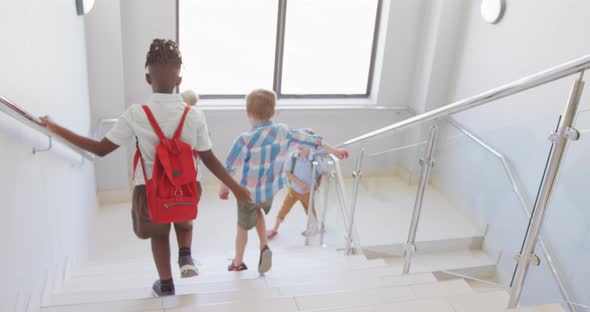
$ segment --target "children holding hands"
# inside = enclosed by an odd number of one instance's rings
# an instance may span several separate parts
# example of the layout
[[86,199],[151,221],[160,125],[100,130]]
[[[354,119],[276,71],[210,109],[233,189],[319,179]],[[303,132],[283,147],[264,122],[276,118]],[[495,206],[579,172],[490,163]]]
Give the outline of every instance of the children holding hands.
[[[343,159],[348,157],[348,152],[333,147],[324,141],[322,137],[291,129],[286,125],[271,122],[275,113],[276,97],[274,92],[258,88],[246,96],[246,115],[252,127],[250,131],[241,134],[235,141],[226,162],[226,170],[239,181],[240,185],[247,188],[252,195],[253,203],[248,203],[237,200],[237,213],[238,219],[235,256],[228,268],[229,271],[246,271],[247,267],[243,260],[244,253],[248,238],[248,231],[255,227],[260,241],[260,254],[258,269],[259,273],[266,273],[272,266],[272,252],[267,243],[266,228],[264,214],[268,214],[271,208],[274,195],[286,185],[285,170],[284,166],[291,152],[298,147],[305,147],[315,150],[323,150]],[[220,188],[220,199],[228,199],[229,190],[225,185]]]

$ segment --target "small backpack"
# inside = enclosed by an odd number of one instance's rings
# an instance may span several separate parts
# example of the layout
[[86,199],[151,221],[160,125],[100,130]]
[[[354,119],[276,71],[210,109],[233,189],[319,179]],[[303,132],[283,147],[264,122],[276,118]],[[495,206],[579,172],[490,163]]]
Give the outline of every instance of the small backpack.
[[190,145],[180,140],[184,123],[190,107],[186,107],[178,127],[172,138],[166,138],[149,108],[144,104],[143,108],[151,125],[161,142],[156,147],[152,177],[149,181],[146,175],[144,161],[138,143],[134,159],[134,176],[138,161],[140,160],[146,184],[146,189],[148,209],[151,220],[155,223],[169,223],[189,221],[196,219],[198,198],[196,179],[197,173],[194,161],[193,149]]
[[[295,169],[298,157],[298,154],[292,153],[291,157],[291,167],[289,171],[292,174],[294,174]],[[322,176],[321,175],[317,175],[319,176],[316,176],[316,190],[320,188],[319,187],[321,183]],[[289,180],[288,185],[289,186],[287,187],[292,188],[291,182]]]

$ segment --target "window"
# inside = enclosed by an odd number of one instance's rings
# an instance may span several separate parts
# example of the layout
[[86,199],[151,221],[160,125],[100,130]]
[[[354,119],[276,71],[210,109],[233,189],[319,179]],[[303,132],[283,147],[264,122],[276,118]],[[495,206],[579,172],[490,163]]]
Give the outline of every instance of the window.
[[277,14],[277,0],[179,0],[179,43],[183,57],[183,85],[193,89],[200,94],[207,95],[242,95],[254,88],[272,88],[273,83]]
[[254,88],[274,89],[279,97],[367,97],[370,91],[381,2],[376,0],[178,0],[178,39],[183,55],[183,85],[194,90],[204,98],[218,98],[242,96]]

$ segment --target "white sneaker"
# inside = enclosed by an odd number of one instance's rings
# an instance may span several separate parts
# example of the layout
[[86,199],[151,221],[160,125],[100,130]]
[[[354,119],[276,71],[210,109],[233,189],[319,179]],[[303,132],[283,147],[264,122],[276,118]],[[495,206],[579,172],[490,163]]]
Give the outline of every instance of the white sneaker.
[[310,230],[306,230],[301,233],[301,235],[305,237],[310,236],[314,236],[319,234],[320,232],[320,230],[315,227]]

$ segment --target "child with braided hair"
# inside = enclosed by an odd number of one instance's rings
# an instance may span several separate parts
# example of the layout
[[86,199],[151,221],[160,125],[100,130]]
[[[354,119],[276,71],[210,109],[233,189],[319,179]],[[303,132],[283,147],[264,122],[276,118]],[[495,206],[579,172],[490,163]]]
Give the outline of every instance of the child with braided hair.
[[[147,54],[145,66],[146,72],[145,79],[152,89],[153,94],[145,106],[149,109],[166,137],[171,137],[178,127],[186,106],[181,96],[174,92],[183,80],[180,74],[182,59],[179,48],[173,40],[154,39]],[[151,178],[155,155],[155,148],[159,143],[159,139],[148,119],[142,105],[135,104],[130,106],[119,118],[115,125],[100,142],[95,140],[78,135],[54,122],[48,117],[42,118],[42,122],[50,130],[75,145],[100,157],[108,155],[119,147],[135,138],[144,160],[145,174],[147,180]],[[172,277],[170,258],[170,223],[153,223],[148,212],[146,193],[146,183],[141,169],[136,171],[132,203],[132,213],[133,229],[138,239],[151,239],[151,247],[159,278],[153,285],[153,291],[159,296],[175,295],[175,289]],[[180,139],[197,151],[203,164],[232,191],[239,201],[251,202],[249,191],[239,185],[233,180],[211,150],[212,147],[204,114],[197,109],[190,109],[187,113]],[[178,262],[182,277],[197,276],[198,272],[191,255],[192,235],[193,230],[192,221],[174,223],[179,249]]]

